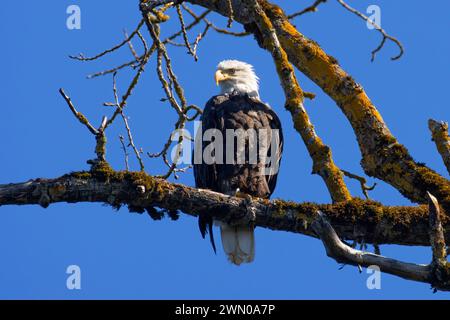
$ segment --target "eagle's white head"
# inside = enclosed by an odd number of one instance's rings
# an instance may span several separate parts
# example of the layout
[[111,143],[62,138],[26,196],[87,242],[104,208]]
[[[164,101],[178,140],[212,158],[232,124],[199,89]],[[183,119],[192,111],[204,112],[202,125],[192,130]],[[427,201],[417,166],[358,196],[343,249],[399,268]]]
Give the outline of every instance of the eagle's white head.
[[233,94],[231,93],[247,94],[252,97],[259,98],[259,91],[258,78],[255,73],[252,65],[238,60],[224,60],[218,64],[216,73],[215,74],[215,78],[216,84],[220,86],[222,94]]

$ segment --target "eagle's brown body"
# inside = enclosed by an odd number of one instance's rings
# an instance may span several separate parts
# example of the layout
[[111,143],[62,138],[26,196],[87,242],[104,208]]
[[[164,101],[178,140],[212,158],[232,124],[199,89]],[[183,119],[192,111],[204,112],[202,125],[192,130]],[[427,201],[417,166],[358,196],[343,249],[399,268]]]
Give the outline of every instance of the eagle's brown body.
[[[264,169],[270,166],[277,168],[281,159],[283,139],[280,122],[275,112],[268,106],[257,99],[244,94],[222,94],[212,98],[207,102],[201,118],[202,124],[202,130],[198,134],[203,134],[209,129],[216,129],[222,133],[224,146],[228,144],[227,137],[227,129],[240,129],[244,130],[253,129],[259,134],[257,160],[249,161],[250,157],[249,152],[255,142],[250,139],[245,142],[245,163],[237,163],[238,152],[237,148],[238,144],[235,139],[234,148],[231,152],[224,147],[222,161],[219,158],[220,154],[216,154],[216,163],[210,164],[194,162],[194,171],[196,186],[200,188],[204,188],[230,195],[234,195],[238,191],[255,197],[268,198],[274,191],[277,179],[278,170],[266,172]],[[211,218],[203,216],[199,220],[199,224],[203,237],[212,222]],[[231,261],[237,264],[250,261],[234,261],[228,252],[223,238],[227,228],[222,228],[222,240],[225,250],[229,255]],[[201,145],[202,152],[210,142],[205,141],[200,144],[196,144],[197,148]],[[265,157],[276,160],[276,164],[272,163],[268,164],[263,162]],[[271,141],[276,130],[275,146]],[[234,163],[227,162],[230,156],[234,159]],[[253,243],[253,227],[251,227],[251,240]],[[243,226],[244,233],[250,226]]]

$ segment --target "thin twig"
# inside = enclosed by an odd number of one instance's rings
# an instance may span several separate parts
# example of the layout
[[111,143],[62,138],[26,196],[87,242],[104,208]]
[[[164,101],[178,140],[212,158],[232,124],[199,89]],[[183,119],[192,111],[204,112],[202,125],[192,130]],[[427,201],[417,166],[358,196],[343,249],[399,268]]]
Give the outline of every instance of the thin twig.
[[126,92],[123,96],[121,101],[119,105],[112,116],[108,121],[106,124],[105,129],[111,125],[114,121],[117,116],[121,113],[122,109],[126,106],[127,100],[131,95],[134,89],[139,81],[140,77],[144,71],[145,66],[147,63],[150,56],[150,50],[147,55],[146,55],[141,63],[139,68],[137,72],[133,78]]
[[182,4],[183,8],[197,21],[199,19],[203,21],[211,28],[217,32],[223,34],[238,37],[242,37],[247,36],[251,34],[250,32],[235,32],[217,27],[216,25],[211,22],[206,18],[198,15],[186,5]]
[[[127,42],[129,47],[129,48],[132,54],[136,61],[139,61],[140,58],[133,46],[131,39]],[[128,38],[128,34],[127,34],[126,30],[124,30],[124,34],[126,39]]]
[[92,134],[97,135],[98,131],[88,120],[81,112],[77,111],[72,102],[70,98],[65,92],[63,88],[59,88],[59,92],[66,102],[72,112],[79,121],[88,128],[88,129]]
[[121,42],[115,46],[100,53],[94,56],[90,57],[86,57],[82,54],[77,55],[79,56],[74,56],[70,55],[69,57],[72,59],[82,61],[91,61],[96,60],[101,57],[105,55],[113,52],[117,50],[128,43],[138,32],[144,23],[144,19],[141,19],[141,20],[135,30],[131,33],[129,37],[127,37]]
[[195,55],[196,56],[198,60],[197,52],[198,46],[201,40],[204,39],[210,27],[207,23],[202,33],[199,33],[199,34],[196,38],[193,45],[193,51]]
[[318,6],[323,3],[326,3],[327,0],[316,0],[312,5],[300,11],[287,16],[288,19],[292,19],[296,17],[300,16],[306,13],[313,12],[317,12],[318,10]]
[[[144,49],[144,56],[146,56],[149,50],[148,44],[147,43],[145,39],[141,33],[142,32],[138,31],[137,35],[141,41],[142,44]],[[141,59],[142,58],[138,59],[141,60]]]
[[227,28],[231,28],[233,20],[234,20],[234,13],[233,9],[232,0],[227,0],[228,10],[228,15]]
[[[149,32],[157,48],[157,73],[166,95],[167,99],[172,107],[178,113],[178,120],[175,125],[175,129],[182,133],[185,128],[188,117],[186,113],[190,110],[187,104],[183,89],[176,76],[173,70],[170,58],[164,43],[160,40],[159,36],[160,32],[159,28],[159,24],[154,24],[151,15],[144,11],[142,11]],[[184,134],[179,134],[178,140],[176,145],[175,156],[171,163],[169,162],[167,153],[172,141],[171,137],[165,145],[162,152],[159,154],[169,169],[167,173],[161,176],[161,178],[168,178],[173,173],[175,178],[178,178],[177,172],[181,172],[186,169],[177,168],[178,162],[181,155],[184,137]],[[164,59],[168,81],[165,79],[162,64]],[[173,92],[173,90],[176,94],[179,104]]]
[[139,163],[141,171],[144,171],[145,167],[143,161],[141,157],[141,153],[137,148],[135,145],[131,130],[129,124],[128,120],[123,110],[123,105],[119,101],[117,89],[116,78],[116,74],[114,74],[113,77],[113,91],[115,103],[117,109],[115,110],[119,110],[120,114],[122,118],[127,132],[129,144],[133,150]]
[[87,79],[92,79],[97,77],[106,75],[117,72],[118,71],[124,68],[129,67],[135,68],[138,63],[136,60],[135,60],[128,62],[114,68],[101,71],[91,74],[90,73],[87,77]]
[[129,163],[128,158],[129,160],[129,154],[125,145],[124,138],[122,135],[119,135],[119,140],[120,140],[123,151],[124,152],[125,164],[126,171],[129,171]]
[[198,58],[193,50],[190,45],[187,33],[185,24],[180,5],[176,5],[176,8],[177,14],[179,18],[182,33],[185,45],[188,50],[188,53],[192,55],[193,56],[195,61],[199,60],[198,59]]
[[366,199],[370,199],[368,193],[368,191],[372,191],[376,187],[377,183],[375,183],[370,187],[367,186],[367,180],[363,177],[349,172],[345,170],[341,169],[342,173],[346,176],[352,179],[359,181],[363,193],[366,198]]
[[387,34],[384,29],[383,29],[371,19],[362,13],[355,9],[351,7],[346,3],[342,0],[337,0],[345,9],[353,13],[359,17],[372,25],[375,29],[381,33],[382,37],[383,37],[381,42],[377,48],[372,51],[372,56],[371,61],[373,62],[375,59],[376,54],[382,49],[387,39],[388,39],[395,43],[398,47],[400,51],[398,55],[396,56],[391,57],[391,60],[396,60],[400,58],[404,53],[404,49],[402,43],[401,45],[400,41],[393,37]]
[[[147,58],[147,60],[156,49],[156,47],[154,44],[149,50],[145,41],[140,32],[136,34],[143,40],[144,44],[144,48],[147,53],[141,56],[139,60],[134,60],[123,64],[119,66],[92,74],[87,76],[88,79],[90,79],[114,73],[124,68],[129,67],[135,68],[139,66],[141,61]],[[192,22],[186,26],[186,32],[192,28],[202,21],[202,19],[208,15],[212,10],[206,10],[201,14]],[[166,44],[170,42],[183,34],[181,30],[164,39],[162,43]]]

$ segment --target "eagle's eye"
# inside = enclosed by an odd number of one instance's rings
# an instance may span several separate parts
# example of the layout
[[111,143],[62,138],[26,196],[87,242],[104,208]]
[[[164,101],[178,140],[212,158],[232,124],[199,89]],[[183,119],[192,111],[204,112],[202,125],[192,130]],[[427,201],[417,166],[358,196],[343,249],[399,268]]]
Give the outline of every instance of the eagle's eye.
[[231,75],[234,75],[236,73],[236,69],[228,69],[228,73]]

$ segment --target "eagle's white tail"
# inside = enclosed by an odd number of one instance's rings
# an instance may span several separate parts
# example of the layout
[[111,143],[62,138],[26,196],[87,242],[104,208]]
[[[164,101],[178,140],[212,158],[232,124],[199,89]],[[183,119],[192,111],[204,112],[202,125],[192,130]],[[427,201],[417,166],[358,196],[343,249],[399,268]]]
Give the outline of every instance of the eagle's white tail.
[[234,264],[239,265],[242,263],[249,263],[253,261],[255,254],[254,226],[231,226],[223,223],[220,227],[221,231],[221,237],[222,243],[224,250],[228,257],[229,261]]

